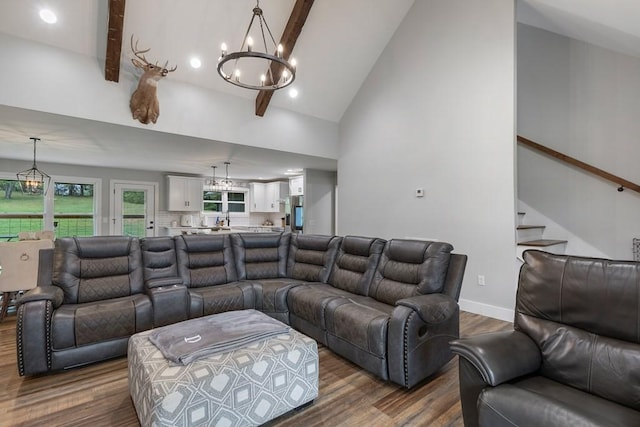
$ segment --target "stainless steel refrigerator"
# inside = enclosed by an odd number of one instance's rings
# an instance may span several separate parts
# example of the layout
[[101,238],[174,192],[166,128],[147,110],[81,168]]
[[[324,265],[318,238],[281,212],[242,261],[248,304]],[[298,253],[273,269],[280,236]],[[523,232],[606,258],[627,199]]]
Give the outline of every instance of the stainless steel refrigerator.
[[291,232],[298,233],[303,233],[304,227],[304,196],[290,196],[288,199],[288,203],[285,204],[286,216],[286,225],[290,227]]

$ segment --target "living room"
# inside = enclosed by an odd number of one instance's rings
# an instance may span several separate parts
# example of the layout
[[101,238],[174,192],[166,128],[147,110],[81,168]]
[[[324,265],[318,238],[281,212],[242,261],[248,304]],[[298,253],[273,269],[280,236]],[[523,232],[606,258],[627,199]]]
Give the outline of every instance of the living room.
[[[106,82],[95,60],[2,34],[0,46],[4,58],[13,58],[0,69],[1,82],[21,82],[3,85],[0,96],[3,118],[25,112],[28,122],[40,120],[29,113],[36,111],[55,115],[63,127],[76,126],[75,117],[112,130],[124,128],[133,142],[141,132],[154,132],[167,150],[173,135],[191,149],[212,140],[335,160],[339,187],[335,229],[318,233],[437,239],[454,244],[455,251],[469,256],[461,297],[462,310],[512,321],[518,270],[514,233],[519,199],[546,213],[569,230],[573,221],[580,226],[572,231],[610,258],[631,259],[631,238],[640,232],[632,217],[638,206],[635,196],[599,182],[579,184],[574,171],[542,173],[550,159],[538,159],[515,145],[515,131],[592,163],[607,162],[601,167],[636,182],[635,147],[628,142],[636,127],[633,118],[639,107],[627,101],[639,88],[631,78],[638,67],[638,58],[608,50],[601,54],[626,72],[620,81],[603,75],[602,80],[627,84],[615,92],[602,86],[591,98],[607,95],[624,97],[628,120],[617,125],[614,139],[604,132],[619,115],[611,114],[605,122],[596,106],[606,110],[612,103],[589,102],[578,119],[590,121],[579,132],[562,122],[578,127],[581,122],[567,113],[561,115],[542,99],[530,102],[535,92],[561,96],[557,86],[526,85],[519,75],[531,68],[522,67],[519,55],[522,36],[515,23],[516,3],[505,0],[471,4],[461,1],[449,2],[405,2],[397,30],[381,48],[381,54],[339,120],[320,119],[272,104],[263,118],[253,116],[253,101],[192,87],[168,77],[159,84],[162,114],[152,131],[132,120],[126,105],[135,84],[133,73],[123,73],[120,85]],[[173,170],[169,167],[144,172],[130,161],[147,154],[130,143],[118,168],[112,167],[97,175],[95,165],[81,165],[61,160],[69,155],[39,148],[39,165],[53,175],[112,178],[120,175],[136,181],[163,181],[163,172]],[[30,158],[29,133],[3,142],[0,170],[8,175],[29,166]],[[559,57],[580,43],[525,27],[530,40],[552,38]],[[552,195],[551,201],[563,200],[563,204],[541,201],[541,188]],[[207,106],[185,114],[185,98],[192,105]],[[583,139],[585,128],[605,137]],[[586,139],[590,143],[584,152],[573,147]],[[556,129],[562,130],[563,142],[550,134]],[[534,188],[531,176],[547,179]],[[425,189],[424,198],[415,198],[416,187]],[[586,56],[600,49],[582,46]],[[486,286],[478,286],[478,275],[486,278]],[[24,152],[20,160],[6,153]],[[570,70],[563,61],[561,71]],[[527,167],[521,160],[532,160]]]

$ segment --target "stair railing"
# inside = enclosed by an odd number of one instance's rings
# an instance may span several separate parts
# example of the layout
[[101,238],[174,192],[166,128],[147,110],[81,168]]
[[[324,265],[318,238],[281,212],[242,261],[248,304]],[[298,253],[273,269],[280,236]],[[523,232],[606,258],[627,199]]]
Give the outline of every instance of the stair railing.
[[521,144],[564,162],[579,168],[607,180],[619,185],[618,190],[620,192],[627,188],[640,193],[640,186],[636,184],[598,168],[542,145],[519,135],[518,134],[517,141]]

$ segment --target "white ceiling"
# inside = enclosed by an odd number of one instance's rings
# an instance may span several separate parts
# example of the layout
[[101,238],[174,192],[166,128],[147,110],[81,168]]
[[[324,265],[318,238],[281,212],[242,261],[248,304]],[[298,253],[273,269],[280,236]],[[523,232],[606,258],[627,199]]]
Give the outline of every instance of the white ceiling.
[[[232,174],[237,179],[282,177],[285,170],[295,168],[336,169],[336,161],[192,138],[179,145],[170,143],[175,135],[5,107],[0,107],[0,150],[2,157],[29,161],[32,155],[31,146],[27,144],[29,136],[40,136],[43,140],[38,150],[40,161],[205,174],[209,173],[212,162],[233,157]],[[375,62],[415,0],[316,0],[292,55],[298,60],[298,73],[294,85],[301,95],[294,100],[289,99],[285,91],[277,91],[270,104],[334,122],[339,121]],[[248,24],[256,0],[130,0],[126,4],[122,61],[130,61],[129,37],[134,33],[141,47],[151,47],[147,58],[178,65],[178,70],[166,77],[242,97],[255,98],[255,92],[233,86],[221,80],[215,70],[221,42],[236,50]],[[108,0],[0,0],[0,32],[54,46],[93,57],[105,58]],[[640,57],[640,0],[518,0],[518,21]],[[262,0],[260,4],[277,41],[295,0]],[[38,11],[44,4],[57,13],[58,23],[52,26],[39,20]],[[194,54],[201,58],[203,66],[195,71],[187,63]],[[135,147],[119,145],[133,137],[139,142]]]

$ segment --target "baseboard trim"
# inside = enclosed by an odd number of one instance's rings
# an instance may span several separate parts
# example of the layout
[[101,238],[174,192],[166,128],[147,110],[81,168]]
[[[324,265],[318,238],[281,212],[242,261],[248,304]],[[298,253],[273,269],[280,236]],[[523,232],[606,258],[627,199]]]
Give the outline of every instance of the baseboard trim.
[[461,310],[494,318],[510,322],[513,322],[514,318],[514,310],[469,300],[463,299],[459,299],[459,305]]

